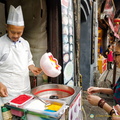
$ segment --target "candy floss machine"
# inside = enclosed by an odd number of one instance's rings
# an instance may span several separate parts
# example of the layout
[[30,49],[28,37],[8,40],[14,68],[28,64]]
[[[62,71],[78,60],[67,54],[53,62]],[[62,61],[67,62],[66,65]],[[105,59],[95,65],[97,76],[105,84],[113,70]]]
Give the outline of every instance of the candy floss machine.
[[32,94],[33,94],[40,97],[40,98],[47,99],[56,100],[65,102],[66,106],[68,106],[64,113],[60,116],[59,120],[83,120],[82,112],[81,107],[82,109],[82,96],[81,98],[82,94],[82,89],[79,87],[71,87],[66,85],[56,84],[45,84],[47,85],[42,85],[37,87],[32,90]]
[[[15,116],[19,116],[22,120],[83,120],[81,108],[81,97],[82,91],[80,87],[70,87],[66,85],[56,84],[44,84],[46,85],[41,85],[33,89],[28,93],[24,94],[26,95],[21,95],[16,98],[5,104],[6,107],[11,109],[11,113]],[[21,97],[29,98],[31,98],[23,103],[22,104],[19,98]],[[44,102],[49,103],[49,105],[45,106]],[[13,102],[18,102],[16,103],[11,103]],[[41,101],[42,99],[42,103]]]

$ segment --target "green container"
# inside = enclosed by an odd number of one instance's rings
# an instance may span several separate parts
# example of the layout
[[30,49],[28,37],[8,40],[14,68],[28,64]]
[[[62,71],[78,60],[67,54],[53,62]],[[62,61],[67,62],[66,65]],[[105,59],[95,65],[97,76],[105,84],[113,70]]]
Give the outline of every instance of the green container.
[[1,108],[2,113],[3,112],[5,112],[11,110],[3,106]]

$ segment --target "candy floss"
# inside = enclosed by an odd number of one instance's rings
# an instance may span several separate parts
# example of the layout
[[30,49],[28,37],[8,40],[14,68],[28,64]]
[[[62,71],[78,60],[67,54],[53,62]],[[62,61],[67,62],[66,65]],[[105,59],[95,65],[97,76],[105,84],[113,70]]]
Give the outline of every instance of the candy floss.
[[46,53],[41,57],[40,62],[40,66],[42,70],[47,76],[52,77],[57,77],[61,72],[61,67],[58,63],[57,59],[54,58],[52,54],[53,53],[48,52],[50,53]]

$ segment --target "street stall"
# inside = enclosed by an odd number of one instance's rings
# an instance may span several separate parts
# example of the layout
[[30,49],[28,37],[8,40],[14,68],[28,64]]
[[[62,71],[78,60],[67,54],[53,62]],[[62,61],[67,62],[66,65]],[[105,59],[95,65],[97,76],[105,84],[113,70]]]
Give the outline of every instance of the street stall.
[[[72,88],[65,85],[57,84],[45,84],[47,85],[42,85],[35,88],[31,91],[32,94],[28,93],[21,95],[17,97],[9,102],[5,104],[5,108],[6,107],[11,109],[12,116],[13,115],[21,117],[22,120],[59,120],[82,120],[81,105],[81,89],[80,87],[76,87]],[[56,95],[59,98],[55,99]],[[47,106],[44,102],[46,102],[48,104]],[[41,103],[41,99],[44,101],[43,103],[42,101]],[[38,97],[35,97],[36,96]]]
[[[44,84],[46,85],[41,85],[34,88],[30,91],[26,93],[22,94],[11,100],[3,106],[10,109],[12,115],[10,117],[13,115],[21,117],[21,119],[26,120],[43,120],[41,119],[50,120],[59,120],[57,119],[64,120],[76,120],[80,119],[82,120],[82,116],[81,109],[82,108],[81,101],[81,97],[82,91],[81,87],[71,87],[66,85],[58,84]],[[58,63],[57,59],[55,59],[51,53],[46,53],[41,57],[40,61],[40,65],[45,74],[49,76],[50,77],[57,77],[61,72],[61,67]],[[49,66],[49,70],[48,68]]]

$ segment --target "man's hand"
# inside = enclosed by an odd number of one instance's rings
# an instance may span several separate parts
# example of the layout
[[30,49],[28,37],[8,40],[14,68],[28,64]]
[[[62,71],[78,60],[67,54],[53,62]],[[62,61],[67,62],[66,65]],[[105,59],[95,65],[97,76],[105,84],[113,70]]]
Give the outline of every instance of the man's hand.
[[7,97],[8,95],[7,89],[5,85],[3,85],[0,81],[0,97]]
[[29,69],[35,76],[40,74],[42,71],[43,70],[39,68],[34,66],[35,65],[31,65],[30,64]]

